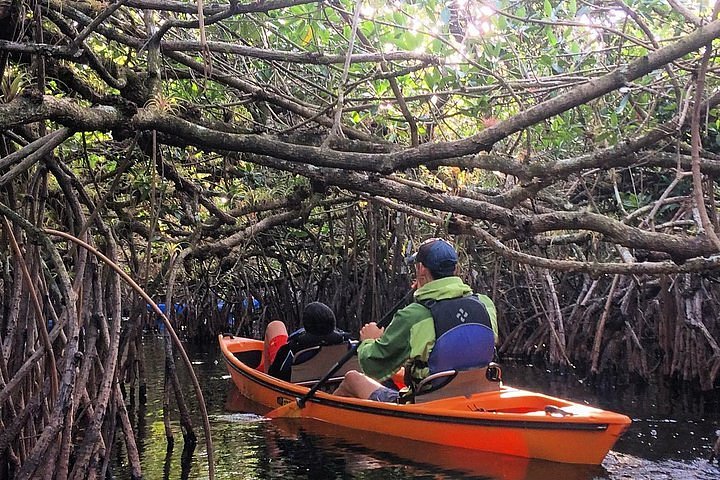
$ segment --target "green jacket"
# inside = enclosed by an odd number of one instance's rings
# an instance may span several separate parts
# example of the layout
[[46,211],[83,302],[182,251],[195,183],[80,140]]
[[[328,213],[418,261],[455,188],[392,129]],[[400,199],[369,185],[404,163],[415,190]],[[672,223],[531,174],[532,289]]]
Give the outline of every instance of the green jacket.
[[[365,374],[379,381],[389,378],[402,366],[406,365],[406,379],[410,375],[415,382],[421,380],[429,374],[427,368],[416,370],[412,363],[416,358],[426,363],[435,342],[435,328],[430,310],[419,303],[412,303],[396,313],[380,338],[364,340],[357,349],[359,364]],[[461,297],[472,293],[471,288],[458,277],[453,276],[432,281],[419,288],[414,295],[416,301],[441,300]],[[487,309],[497,341],[497,316],[495,307],[491,299],[485,295],[477,294]]]

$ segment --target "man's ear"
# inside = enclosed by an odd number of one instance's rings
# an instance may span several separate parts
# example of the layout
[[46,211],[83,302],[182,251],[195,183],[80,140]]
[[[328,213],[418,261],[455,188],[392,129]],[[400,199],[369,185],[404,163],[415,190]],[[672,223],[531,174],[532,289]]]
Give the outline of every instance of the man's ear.
[[428,268],[421,263],[417,263],[417,274],[418,284],[422,286],[423,284],[427,283],[433,279]]

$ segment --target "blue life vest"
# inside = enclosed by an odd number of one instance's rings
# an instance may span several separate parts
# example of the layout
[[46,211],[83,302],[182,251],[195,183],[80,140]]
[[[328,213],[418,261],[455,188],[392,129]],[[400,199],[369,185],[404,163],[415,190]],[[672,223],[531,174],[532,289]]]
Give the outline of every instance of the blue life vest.
[[433,319],[436,336],[435,344],[429,356],[428,365],[431,374],[448,370],[465,370],[485,367],[493,360],[495,349],[495,338],[490,317],[484,304],[474,294],[464,297],[434,301],[421,302],[430,309]]

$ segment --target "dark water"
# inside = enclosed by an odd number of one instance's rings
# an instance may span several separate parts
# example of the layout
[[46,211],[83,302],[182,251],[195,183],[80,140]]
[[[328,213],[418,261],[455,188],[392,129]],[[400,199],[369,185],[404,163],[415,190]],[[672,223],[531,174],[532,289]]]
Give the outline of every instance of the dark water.
[[[203,389],[211,423],[217,479],[455,479],[486,478],[510,480],[533,479],[593,480],[616,479],[720,479],[720,468],[708,461],[720,422],[719,395],[672,395],[665,390],[651,386],[596,392],[572,375],[559,376],[527,365],[503,366],[505,384],[539,391],[625,413],[633,419],[632,425],[599,467],[567,465],[452,449],[332,427],[318,422],[269,420],[246,412],[250,408],[237,393],[230,380],[216,344],[203,351],[188,350]],[[179,426],[175,421],[176,445],[173,452],[167,453],[162,418],[162,349],[159,339],[147,338],[145,350],[149,372],[148,405],[136,418],[143,471],[146,479],[208,479],[207,457],[199,414],[194,420],[199,442],[193,452],[184,451]],[[118,479],[130,478],[120,444],[113,474]],[[195,413],[199,411],[188,379],[183,379],[188,388],[186,399]],[[582,448],[581,444],[567,448]]]

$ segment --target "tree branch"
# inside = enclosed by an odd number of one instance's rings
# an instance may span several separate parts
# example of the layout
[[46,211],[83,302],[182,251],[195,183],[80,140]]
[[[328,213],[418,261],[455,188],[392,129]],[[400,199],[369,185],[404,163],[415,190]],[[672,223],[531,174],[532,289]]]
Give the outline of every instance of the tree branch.
[[[297,52],[273,50],[246,46],[235,43],[208,41],[207,47],[212,52],[232,54],[269,61],[275,61],[302,64],[322,65],[343,64],[346,59],[346,55],[332,55],[314,52]],[[377,53],[360,53],[349,55],[350,64],[365,63],[376,63],[382,61],[419,61],[431,65],[438,65],[442,63],[442,59],[433,55],[411,52],[396,51],[381,54]],[[159,45],[163,52],[178,51],[200,52],[204,49],[200,42],[183,40],[185,41],[164,41]],[[0,42],[0,50],[3,46]]]

